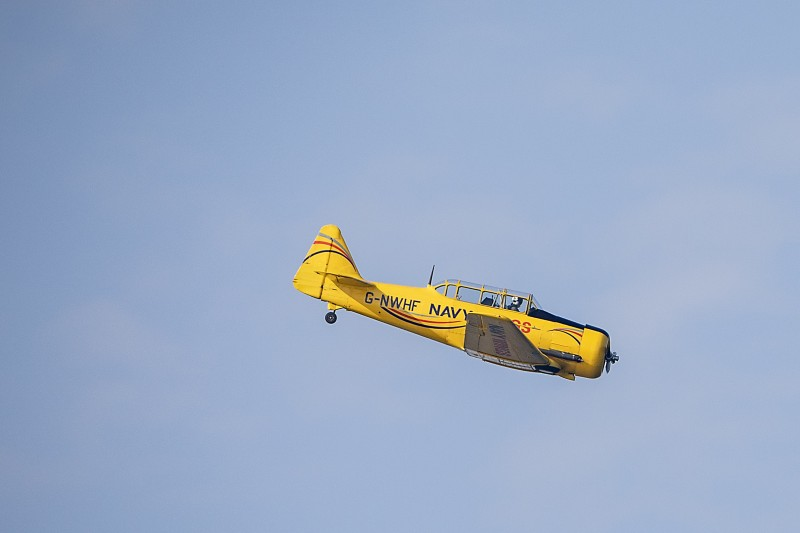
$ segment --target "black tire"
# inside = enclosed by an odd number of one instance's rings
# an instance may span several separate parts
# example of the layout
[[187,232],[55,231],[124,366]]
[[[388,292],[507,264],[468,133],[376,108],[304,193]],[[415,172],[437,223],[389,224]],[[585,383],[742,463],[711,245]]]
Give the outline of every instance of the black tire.
[[335,323],[337,319],[337,315],[333,312],[328,312],[325,316],[325,321],[329,324],[333,324]]

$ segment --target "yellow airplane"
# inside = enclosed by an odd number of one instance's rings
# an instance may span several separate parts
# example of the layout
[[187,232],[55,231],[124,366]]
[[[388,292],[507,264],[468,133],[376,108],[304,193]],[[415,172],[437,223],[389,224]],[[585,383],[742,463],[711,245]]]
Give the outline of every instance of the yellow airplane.
[[345,309],[454,347],[484,361],[520,370],[556,375],[573,381],[576,377],[599,378],[605,365],[606,373],[618,359],[617,353],[611,352],[609,334],[602,329],[562,318],[541,309],[533,294],[451,279],[432,285],[433,270],[427,287],[413,287],[367,281],[361,276],[338,226],[326,225],[320,229],[293,280],[296,290],[329,303],[325,319],[330,325],[337,321],[336,310]]

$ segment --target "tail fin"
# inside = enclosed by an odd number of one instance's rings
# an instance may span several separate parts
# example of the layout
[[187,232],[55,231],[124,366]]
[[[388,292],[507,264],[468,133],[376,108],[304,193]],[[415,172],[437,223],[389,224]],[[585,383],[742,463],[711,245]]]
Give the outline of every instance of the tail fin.
[[347,246],[338,227],[334,225],[326,225],[320,229],[294,278],[293,283],[296,289],[315,298],[320,298],[326,275],[331,275],[363,281]]

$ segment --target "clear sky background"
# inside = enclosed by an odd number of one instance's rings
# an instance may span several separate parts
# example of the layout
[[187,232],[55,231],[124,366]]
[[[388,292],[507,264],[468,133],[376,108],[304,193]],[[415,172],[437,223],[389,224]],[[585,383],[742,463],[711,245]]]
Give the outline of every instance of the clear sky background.
[[[797,330],[800,262],[800,9],[795,2],[84,2],[4,2],[0,8],[0,401],[0,531],[797,531],[800,487]],[[488,365],[441,345],[343,311],[335,327],[324,323],[325,305],[293,290],[291,279],[320,225],[338,223],[363,275],[369,279],[424,286],[434,262],[438,278],[455,277],[534,292],[546,310],[608,329],[621,359],[608,376],[573,382]]]

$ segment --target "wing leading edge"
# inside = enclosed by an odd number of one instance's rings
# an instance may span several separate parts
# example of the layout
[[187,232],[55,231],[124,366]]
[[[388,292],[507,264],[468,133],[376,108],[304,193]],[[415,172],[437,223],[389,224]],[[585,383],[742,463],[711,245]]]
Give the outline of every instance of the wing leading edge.
[[521,370],[558,374],[561,370],[560,365],[545,355],[520,332],[513,322],[509,319],[473,313],[469,313],[467,319],[464,349],[469,355],[479,358],[485,361]]

